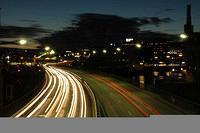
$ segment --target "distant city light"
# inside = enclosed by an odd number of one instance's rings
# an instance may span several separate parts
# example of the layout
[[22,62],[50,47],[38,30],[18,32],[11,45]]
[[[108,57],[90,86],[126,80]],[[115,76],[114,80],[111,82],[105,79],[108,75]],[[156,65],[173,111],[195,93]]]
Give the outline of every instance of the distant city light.
[[50,58],[48,57],[46,58],[44,59],[46,60],[50,60]]
[[82,56],[79,55],[77,55],[73,57],[79,58]]
[[166,76],[170,77],[171,73],[170,72],[166,72]]
[[180,38],[185,39],[189,37],[185,34],[182,34],[181,33]]
[[165,63],[161,61],[158,63],[162,64]]
[[168,56],[167,54],[166,58],[170,58],[169,54]]
[[88,52],[84,52],[84,55],[88,54],[86,53]]
[[126,42],[130,42],[135,40],[132,38],[126,38]]
[[141,61],[140,65],[144,65],[143,61],[142,63]]
[[9,60],[10,58],[10,56],[6,56],[5,58]]
[[142,45],[138,43],[139,44],[136,44],[137,49],[138,48],[141,48],[142,46]]
[[158,59],[157,55],[155,58],[154,56],[154,59]]
[[121,51],[121,48],[119,48],[115,49],[119,52]]
[[28,41],[23,39],[19,41],[20,46],[21,45],[25,45],[27,42]]
[[159,72],[154,71],[154,75],[155,77],[159,76]]
[[102,52],[105,54],[107,53],[107,50],[104,49]]
[[183,54],[179,54],[179,57],[183,57]]
[[56,57],[52,57],[51,60],[56,60],[58,58]]
[[53,50],[52,49],[50,53],[51,55],[55,54],[55,51]]
[[25,57],[20,57],[21,60],[25,59],[23,58]]
[[96,54],[96,51],[94,50],[91,52],[94,54]]
[[48,47],[47,45],[45,48],[46,51],[49,51],[50,49],[49,45]]
[[110,46],[117,46],[113,43],[110,43]]

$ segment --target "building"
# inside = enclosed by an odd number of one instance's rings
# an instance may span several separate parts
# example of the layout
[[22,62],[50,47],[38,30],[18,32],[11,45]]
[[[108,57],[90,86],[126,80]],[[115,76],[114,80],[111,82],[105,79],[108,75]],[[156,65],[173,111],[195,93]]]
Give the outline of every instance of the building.
[[194,29],[193,25],[192,24],[191,9],[191,5],[189,3],[187,6],[187,11],[186,12],[187,16],[186,23],[184,26],[184,33],[188,35],[192,35],[194,31],[193,29]]
[[191,5],[189,4],[187,5],[186,18],[186,24],[184,26],[184,32],[188,37],[189,35],[189,40],[193,42],[200,42],[200,32],[194,32],[194,26],[192,24],[192,20],[191,9]]

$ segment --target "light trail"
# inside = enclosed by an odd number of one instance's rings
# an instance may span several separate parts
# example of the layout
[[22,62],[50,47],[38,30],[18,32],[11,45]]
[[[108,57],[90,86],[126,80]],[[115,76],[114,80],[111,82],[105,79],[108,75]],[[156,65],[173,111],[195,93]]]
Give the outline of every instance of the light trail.
[[[80,81],[80,76],[79,78],[76,74],[76,77],[69,73],[61,70],[59,70],[60,72],[67,76],[68,76],[68,77],[71,81],[74,87],[72,88],[78,88],[80,93],[79,92],[81,99],[81,113],[80,117],[86,117],[87,108],[86,103],[87,105],[86,101],[86,98],[85,93],[83,87],[80,82],[75,78],[78,77]],[[69,116],[72,115],[73,117],[73,114],[72,114],[70,110]],[[72,112],[74,112],[74,110],[75,109],[71,108],[73,110]],[[71,103],[74,104],[74,103],[75,102]],[[77,94],[77,91],[76,92]],[[76,100],[75,101],[76,103]]]
[[27,116],[28,118],[32,116],[40,107],[41,109],[41,107],[46,101],[54,89],[56,84],[56,78],[53,74],[53,78],[54,80],[53,81],[54,83],[52,88],[48,94],[40,104]]
[[[19,111],[12,116],[15,117],[67,117],[71,118],[78,117],[96,117],[97,112],[93,113],[90,112],[92,112],[96,111],[96,102],[94,98],[95,98],[92,94],[91,90],[88,90],[89,94],[86,95],[84,88],[81,82],[81,78],[76,75],[75,76],[72,74],[57,68],[45,65],[44,64],[44,68],[46,72],[47,73],[46,78],[47,79],[43,88],[38,95]],[[87,99],[91,99],[92,103],[93,103],[91,107],[91,102],[87,102]],[[87,87],[86,91],[89,88]],[[88,114],[89,111],[91,114]]]
[[17,117],[19,117],[23,114],[35,104],[45,93],[48,89],[52,81],[52,77],[50,75],[48,71],[46,71],[50,79],[49,83],[45,90],[37,97],[36,98],[33,102],[32,101],[28,107],[27,107],[16,116]]

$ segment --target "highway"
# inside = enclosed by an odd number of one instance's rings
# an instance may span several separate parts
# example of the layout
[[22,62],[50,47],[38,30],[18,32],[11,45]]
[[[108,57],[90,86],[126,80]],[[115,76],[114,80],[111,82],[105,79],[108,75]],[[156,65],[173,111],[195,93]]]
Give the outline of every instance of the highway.
[[150,117],[150,115],[182,115],[189,114],[188,111],[182,109],[171,103],[170,103],[157,94],[147,91],[143,89],[140,89],[133,85],[127,82],[119,80],[111,76],[102,75],[93,73],[88,73],[84,71],[76,69],[64,68],[62,68],[67,70],[65,71],[70,71],[74,73],[75,73],[85,80],[95,94],[98,107],[99,110],[98,115],[101,117]]
[[46,65],[44,65],[44,68],[46,72],[46,79],[45,83],[43,87],[36,97],[35,97],[26,105],[12,116],[12,117],[16,118],[21,117],[28,117],[26,118],[35,117],[59,117],[76,118],[97,117],[97,112],[96,103],[94,95],[86,83],[82,83],[81,78],[76,75],[73,74],[54,67]]

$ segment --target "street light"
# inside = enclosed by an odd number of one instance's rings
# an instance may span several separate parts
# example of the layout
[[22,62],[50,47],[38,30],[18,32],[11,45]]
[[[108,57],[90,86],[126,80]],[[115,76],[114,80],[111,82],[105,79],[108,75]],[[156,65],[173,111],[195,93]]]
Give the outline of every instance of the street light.
[[95,54],[96,54],[96,51],[94,49],[92,53]]
[[48,47],[47,45],[45,48],[46,51],[49,51],[50,49],[49,45]]
[[19,41],[20,46],[21,45],[25,45],[27,42],[27,40],[23,39]]
[[56,54],[55,53],[55,51],[53,50],[51,50],[50,55]]
[[121,51],[121,48],[119,48],[115,49],[119,52]]
[[107,50],[105,49],[102,51],[105,55],[107,52]]
[[180,37],[182,39],[187,39],[189,37],[185,34],[181,34]]
[[143,46],[141,44],[137,43],[136,46],[137,48],[141,48]]

